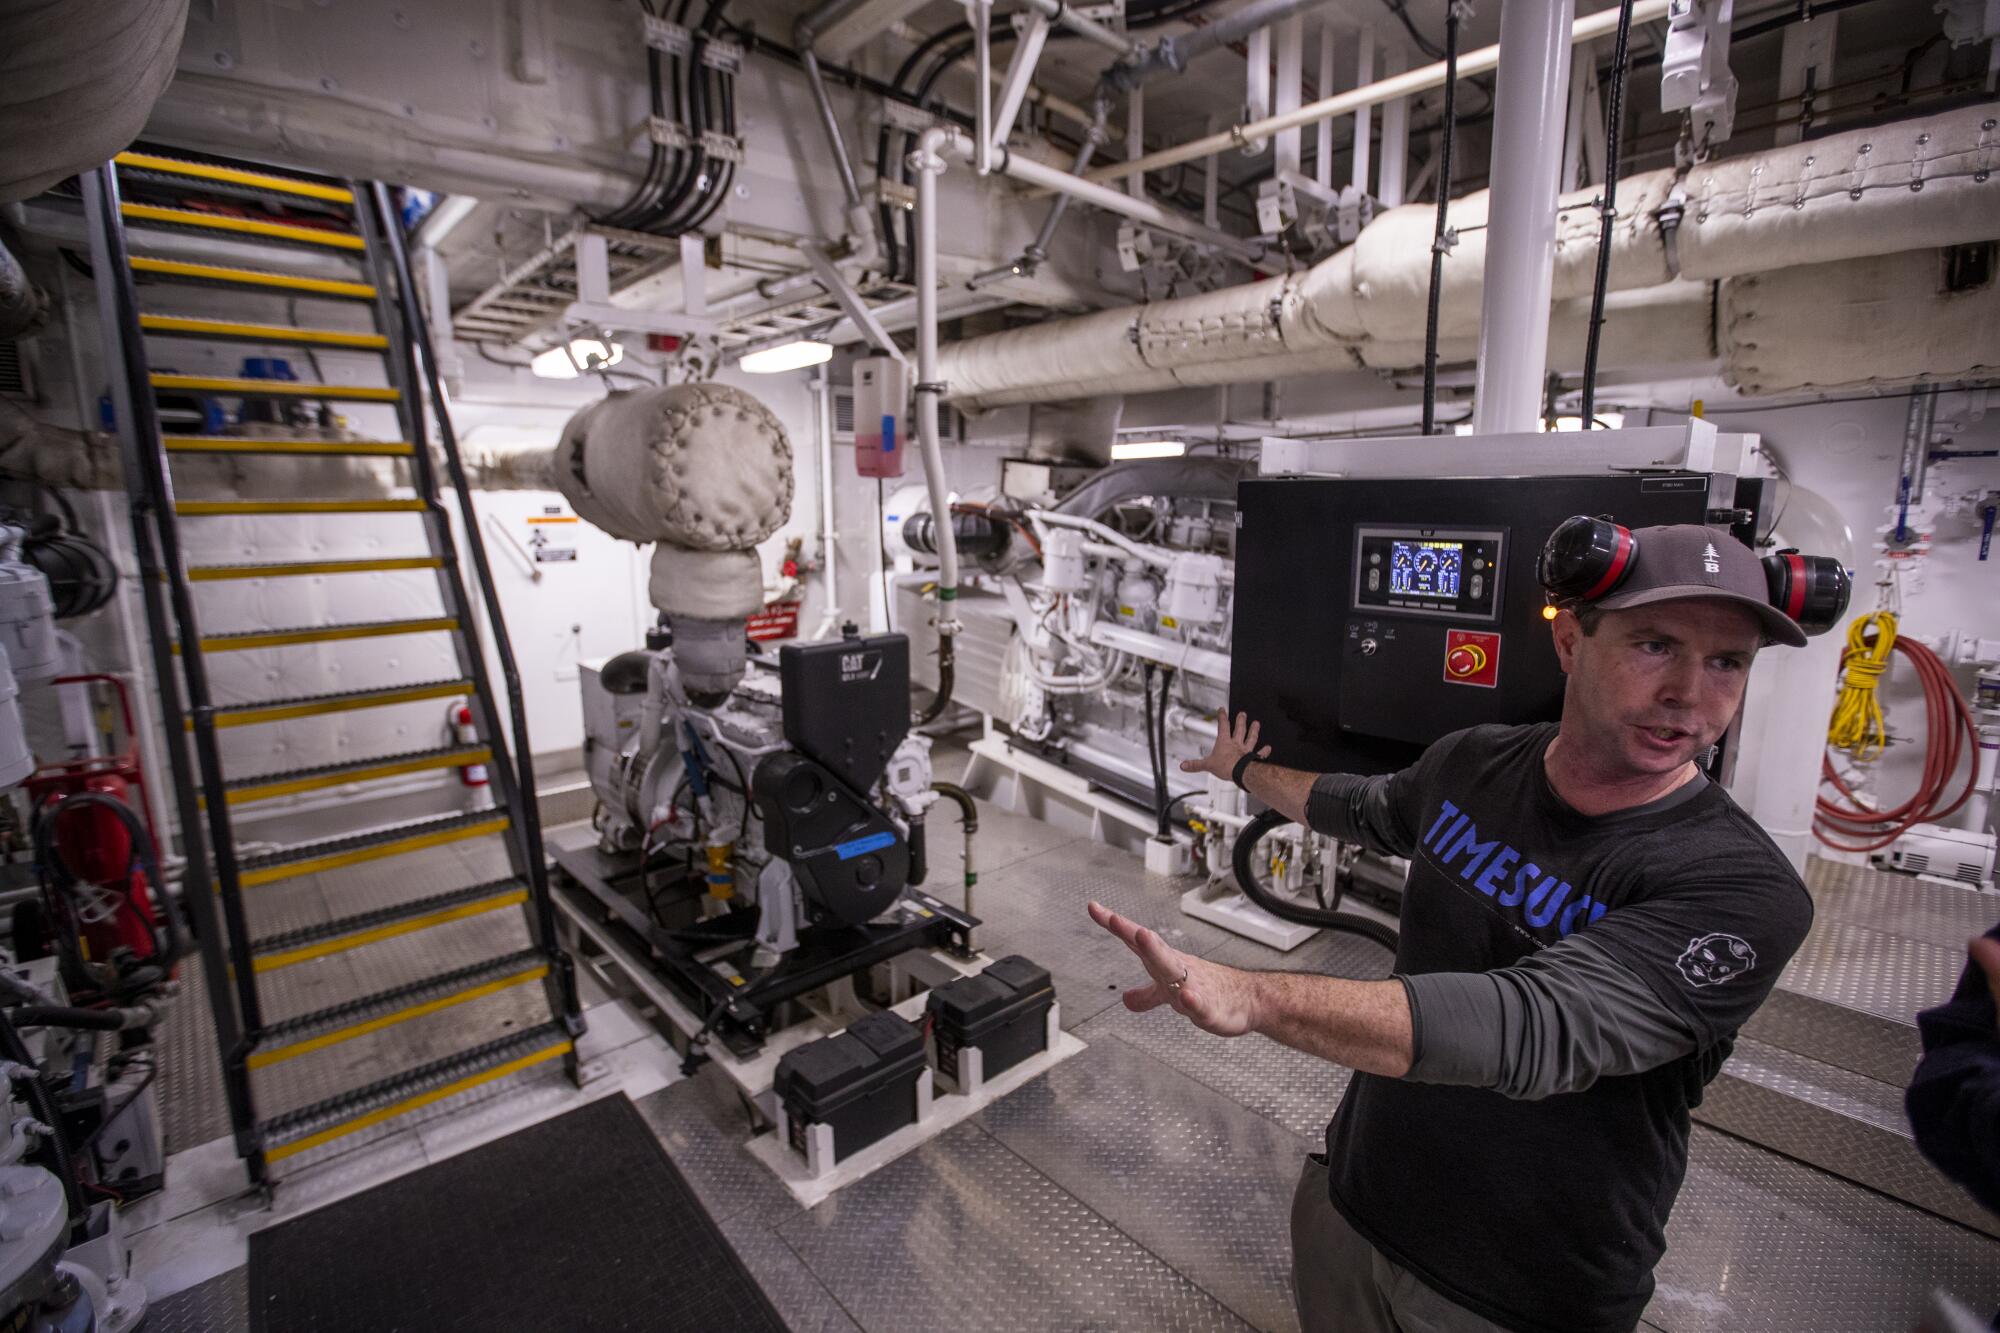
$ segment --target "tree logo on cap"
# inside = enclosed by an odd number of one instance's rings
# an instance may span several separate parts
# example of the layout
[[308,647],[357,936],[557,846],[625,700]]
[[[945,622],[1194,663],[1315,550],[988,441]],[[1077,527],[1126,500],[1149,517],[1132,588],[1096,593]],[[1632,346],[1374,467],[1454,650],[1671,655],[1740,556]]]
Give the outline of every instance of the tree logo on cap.
[[1706,572],[1711,575],[1720,574],[1719,554],[1712,542],[1705,545],[1703,556],[1703,565]]

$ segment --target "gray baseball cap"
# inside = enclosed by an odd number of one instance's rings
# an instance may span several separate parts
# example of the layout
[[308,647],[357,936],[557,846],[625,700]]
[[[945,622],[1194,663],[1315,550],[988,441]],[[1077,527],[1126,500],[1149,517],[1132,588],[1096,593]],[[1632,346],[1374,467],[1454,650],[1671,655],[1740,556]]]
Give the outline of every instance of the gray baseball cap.
[[1637,551],[1632,570],[1618,589],[1591,604],[1604,609],[1621,609],[1696,597],[1723,599],[1741,604],[1758,618],[1768,641],[1795,647],[1805,646],[1808,640],[1800,625],[1772,603],[1763,563],[1751,549],[1726,532],[1695,524],[1649,526],[1633,530]]

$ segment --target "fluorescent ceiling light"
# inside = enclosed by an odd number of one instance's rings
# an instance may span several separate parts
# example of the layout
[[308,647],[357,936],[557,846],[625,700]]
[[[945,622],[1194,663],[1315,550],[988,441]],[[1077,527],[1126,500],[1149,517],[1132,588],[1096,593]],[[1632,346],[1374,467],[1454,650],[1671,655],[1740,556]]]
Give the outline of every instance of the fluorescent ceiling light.
[[555,379],[571,379],[579,377],[579,368],[588,371],[618,364],[622,360],[624,349],[622,344],[594,339],[579,338],[543,351],[532,358],[530,366],[533,375]]
[[810,340],[796,340],[746,354],[738,361],[738,368],[744,372],[755,374],[769,374],[786,372],[823,364],[830,360],[834,349],[830,343]]
[[1160,458],[1182,457],[1186,452],[1185,442],[1178,440],[1137,440],[1113,442],[1111,456],[1114,461]]

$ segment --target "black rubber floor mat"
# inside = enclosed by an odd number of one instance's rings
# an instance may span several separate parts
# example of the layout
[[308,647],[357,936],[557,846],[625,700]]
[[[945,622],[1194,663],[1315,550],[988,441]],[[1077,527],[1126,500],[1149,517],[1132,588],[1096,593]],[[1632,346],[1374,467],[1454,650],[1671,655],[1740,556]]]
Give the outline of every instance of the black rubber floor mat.
[[257,1333],[483,1333],[493,1330],[768,1330],[783,1333],[784,1325],[628,1099],[621,1095],[608,1097],[251,1236],[249,1247],[251,1329]]

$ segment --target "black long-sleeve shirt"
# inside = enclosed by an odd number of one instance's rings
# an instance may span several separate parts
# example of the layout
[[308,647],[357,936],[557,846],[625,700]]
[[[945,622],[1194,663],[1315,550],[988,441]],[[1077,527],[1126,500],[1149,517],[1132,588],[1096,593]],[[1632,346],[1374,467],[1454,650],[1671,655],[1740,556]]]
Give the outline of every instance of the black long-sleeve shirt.
[[1327,1132],[1331,1202],[1374,1247],[1458,1304],[1522,1333],[1609,1333],[1634,1327],[1651,1293],[1668,1214],[1685,1171],[1691,1108],[1805,935],[1812,901],[1784,855],[1718,786],[1689,784],[1660,802],[1595,818],[1573,810],[1550,788],[1542,762],[1555,727],[1479,727],[1439,740],[1412,767],[1384,779],[1326,783],[1306,812],[1316,828],[1410,860],[1395,969],[1411,995],[1420,1045],[1411,1078],[1356,1073]]
[[[2000,1214],[2000,1022],[1996,1022],[1996,1002],[1983,971],[1969,963],[1950,1001],[1917,1015],[1924,1052],[1906,1096],[1906,1109],[1918,1147],[1945,1174],[1962,1185],[1985,1207]],[[2000,940],[1999,924],[1986,937]]]

